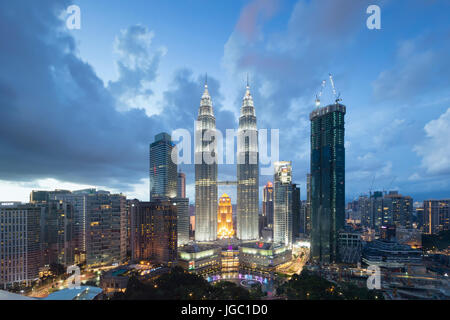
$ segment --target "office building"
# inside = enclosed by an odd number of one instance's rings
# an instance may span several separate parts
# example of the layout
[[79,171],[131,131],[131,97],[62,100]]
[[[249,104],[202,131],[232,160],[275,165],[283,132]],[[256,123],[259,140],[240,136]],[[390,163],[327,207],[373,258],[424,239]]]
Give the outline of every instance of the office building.
[[43,264],[46,265],[59,264],[66,267],[75,264],[75,239],[73,236],[73,226],[74,210],[72,204],[59,200],[49,200],[44,204],[36,204],[43,208],[40,223]]
[[207,84],[205,84],[205,89],[201,99],[195,131],[195,209],[196,216],[195,220],[195,241],[214,241],[217,237],[217,178],[217,161],[215,161],[215,154],[217,151],[217,144],[216,139],[207,138],[212,137],[216,135],[216,126],[212,103]]
[[347,108],[336,100],[335,104],[315,109],[310,115],[311,127],[311,248],[312,261],[323,263],[330,263],[338,261],[338,231],[343,228],[345,215],[345,158],[344,135],[344,116]]
[[264,222],[264,227],[273,228],[273,217],[274,213],[273,194],[273,186],[272,182],[268,181],[266,185],[264,186],[263,191],[263,199],[262,206],[263,210],[262,213],[264,218],[265,224]]
[[255,240],[259,238],[259,223],[258,219],[259,211],[259,165],[257,124],[253,99],[251,95],[248,82],[243,100],[240,113],[238,134],[237,141],[237,233],[237,238],[241,240]]
[[306,199],[305,218],[305,231],[306,235],[309,235],[311,231],[311,174],[307,174],[307,195]]
[[124,196],[120,194],[111,194],[106,191],[98,191],[95,193],[86,195],[86,262],[88,266],[100,266],[123,262],[126,257],[126,200]]
[[177,213],[177,246],[179,247],[185,245],[189,242],[190,223],[189,208],[189,198],[177,198],[169,199],[176,207]]
[[273,239],[274,243],[282,244],[287,246],[291,246],[293,241],[293,227],[292,204],[292,169],[290,161],[279,161],[274,164],[275,173],[274,176],[274,216]]
[[300,189],[296,184],[292,184],[292,211],[293,229],[292,227],[293,239],[297,239],[300,235],[301,225],[301,206],[300,193]]
[[[157,199],[172,198],[177,197],[177,168],[175,146],[169,134],[163,132],[156,135],[155,140],[150,146],[150,201]],[[174,163],[172,156],[176,159]]]
[[86,258],[85,256],[86,252],[86,222],[87,204],[86,197],[90,194],[94,194],[98,191],[92,187],[88,189],[85,189],[73,191],[73,192],[65,190],[56,190],[48,192],[48,199],[51,200],[63,201],[71,204],[73,208],[73,235],[75,246],[74,250],[75,256],[75,263],[80,263],[85,262]]
[[185,173],[182,172],[178,172],[177,183],[177,198],[186,198],[186,178]]

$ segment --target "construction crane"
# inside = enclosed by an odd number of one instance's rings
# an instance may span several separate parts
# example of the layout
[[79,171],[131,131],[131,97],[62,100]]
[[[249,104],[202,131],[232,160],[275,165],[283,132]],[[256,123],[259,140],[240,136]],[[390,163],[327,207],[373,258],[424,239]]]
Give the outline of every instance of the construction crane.
[[327,81],[323,80],[321,86],[321,88],[319,94],[316,94],[316,98],[315,102],[317,108],[318,107],[320,106],[320,99],[323,92],[323,90],[326,84],[326,82]]
[[343,100],[340,97],[340,91],[338,95],[336,92],[334,81],[331,72],[329,75],[330,82],[332,87],[333,95],[334,95],[336,104],[337,104],[341,101]]

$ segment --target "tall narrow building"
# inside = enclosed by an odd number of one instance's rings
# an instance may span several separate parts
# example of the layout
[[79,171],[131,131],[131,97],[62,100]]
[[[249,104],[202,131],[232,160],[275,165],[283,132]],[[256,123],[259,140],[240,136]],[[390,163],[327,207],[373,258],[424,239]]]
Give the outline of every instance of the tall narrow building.
[[258,218],[259,208],[259,167],[258,138],[257,123],[253,99],[250,93],[248,82],[243,100],[239,121],[237,153],[237,238],[241,240],[254,240],[259,238]]
[[160,199],[175,198],[177,195],[177,164],[172,161],[172,151],[174,150],[175,146],[169,134],[163,132],[156,135],[155,140],[150,146],[150,201],[154,201],[156,199]]
[[177,198],[186,198],[186,177],[185,173],[181,172],[178,172],[177,181]]
[[298,184],[292,184],[292,213],[293,227],[292,231],[293,235],[293,241],[300,236],[301,224],[301,202],[300,197],[301,199],[300,192],[301,194],[300,187],[296,185]]
[[268,181],[266,185],[264,186],[263,191],[263,203],[262,201],[263,209],[263,215],[265,223],[264,227],[267,227],[271,229],[273,228],[274,205],[273,202],[273,186],[272,182]]
[[205,89],[201,99],[195,131],[195,222],[195,241],[214,241],[217,237],[217,196],[218,192],[217,185],[217,161],[214,161],[216,151],[217,143],[215,139],[207,138],[215,135],[216,126],[211,97],[210,97],[207,84],[205,82]]
[[345,211],[345,158],[344,135],[344,116],[347,108],[336,100],[335,104],[316,109],[310,114],[311,128],[311,225],[311,260],[320,263],[332,263],[339,260],[338,251],[338,231],[344,227]]
[[292,203],[292,167],[290,161],[279,161],[274,164],[275,173],[274,174],[274,216],[273,239],[274,243],[281,243],[287,246],[292,245],[293,237],[293,226]]

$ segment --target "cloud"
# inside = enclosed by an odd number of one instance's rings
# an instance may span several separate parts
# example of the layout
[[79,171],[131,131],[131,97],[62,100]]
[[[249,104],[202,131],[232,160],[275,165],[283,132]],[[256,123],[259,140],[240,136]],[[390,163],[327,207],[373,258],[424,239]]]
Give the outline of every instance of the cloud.
[[416,153],[422,157],[422,166],[427,173],[435,175],[446,175],[450,174],[450,150],[448,142],[450,135],[450,108],[438,118],[427,123],[424,128],[426,135],[426,139],[421,143],[416,145],[414,149]]
[[[244,78],[246,72],[250,74],[252,94],[254,98],[259,128],[280,129],[280,159],[293,161],[294,181],[303,183],[302,188],[305,188],[306,173],[309,172],[309,139],[310,129],[309,114],[313,107],[314,97],[320,86],[322,79],[332,70],[333,62],[345,55],[345,49],[351,41],[352,37],[359,34],[365,24],[365,7],[370,1],[353,1],[347,0],[338,2],[329,0],[317,2],[300,0],[296,2],[283,31],[271,32],[264,29],[264,24],[274,17],[276,11],[268,10],[269,14],[264,15],[264,19],[255,19],[257,12],[261,14],[260,1],[253,1],[243,8],[238,23],[225,45],[222,64],[231,79]],[[241,95],[237,94],[233,105],[240,105]],[[265,184],[267,177],[260,180]]]
[[[148,101],[153,94],[149,85],[156,79],[160,60],[164,51],[152,49],[153,32],[141,25],[132,26],[122,31],[116,39],[115,46],[118,56],[119,78],[105,87],[90,65],[78,58],[76,43],[64,27],[66,22],[57,17],[68,6],[68,2],[48,0],[40,3],[0,2],[0,121],[0,146],[2,153],[0,160],[0,179],[5,181],[28,182],[50,179],[82,185],[104,186],[125,192],[145,188],[148,177],[148,147],[156,134],[162,131],[170,132],[177,128],[192,128],[203,90],[203,76],[194,76],[192,71],[185,69],[176,72],[171,86],[163,94],[164,99],[159,112],[149,116]],[[236,127],[234,115],[228,111],[221,111],[220,83],[211,75],[208,81],[215,108],[216,116],[221,118],[220,126]]]
[[253,1],[241,11],[240,17],[237,23],[237,28],[242,34],[246,36],[247,40],[253,40],[257,36],[258,32],[258,27],[273,16],[276,12],[279,7],[279,0],[257,0]]
[[404,40],[399,43],[395,57],[394,65],[379,73],[377,78],[372,84],[374,97],[378,101],[389,101],[413,102],[417,103],[418,98],[424,98],[428,99],[438,92],[441,92],[450,85],[450,79],[448,75],[450,72],[450,61],[448,58],[450,54],[450,34],[447,29],[443,32],[438,30],[435,35],[423,34],[413,39]]
[[108,87],[116,101],[116,107],[120,110],[127,110],[131,108],[140,108],[146,110],[148,115],[158,114],[161,110],[159,110],[153,106],[151,98],[153,94],[151,84],[157,79],[157,72],[161,58],[165,55],[166,51],[164,47],[156,49],[152,48],[151,43],[155,32],[149,31],[147,27],[140,25],[134,25],[121,31],[120,35],[115,38],[114,49],[118,55],[117,66],[119,77],[116,81],[110,81]]

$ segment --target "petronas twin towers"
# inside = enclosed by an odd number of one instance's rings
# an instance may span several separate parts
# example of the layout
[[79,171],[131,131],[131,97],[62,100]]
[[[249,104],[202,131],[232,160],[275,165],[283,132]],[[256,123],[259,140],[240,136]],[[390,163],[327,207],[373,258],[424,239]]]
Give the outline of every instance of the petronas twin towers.
[[[207,241],[213,241],[217,239],[218,164],[213,159],[217,151],[217,142],[214,135],[216,128],[216,121],[213,110],[212,103],[207,84],[205,84],[205,89],[201,99],[198,117],[195,130],[195,197],[196,215],[195,240],[200,242]],[[259,238],[258,220],[259,202],[259,164],[257,123],[253,101],[248,83],[241,107],[237,140],[237,239],[242,240],[255,240]]]

